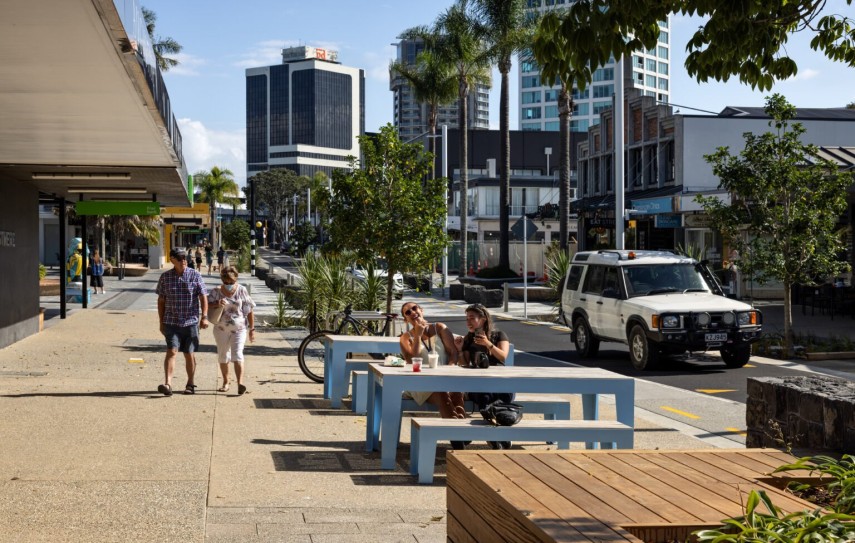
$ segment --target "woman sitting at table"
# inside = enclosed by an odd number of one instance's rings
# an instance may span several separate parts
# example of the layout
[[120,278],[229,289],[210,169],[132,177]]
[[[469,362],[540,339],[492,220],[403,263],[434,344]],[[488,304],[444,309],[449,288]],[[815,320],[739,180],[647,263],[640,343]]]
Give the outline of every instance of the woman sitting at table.
[[[459,354],[454,341],[454,337],[449,328],[443,323],[429,323],[424,319],[422,307],[413,302],[407,302],[402,307],[401,311],[405,321],[412,329],[401,334],[400,339],[401,352],[408,363],[411,363],[413,357],[421,357],[426,366],[430,354],[435,353],[439,355],[439,364],[457,365],[459,361]],[[443,392],[413,391],[405,393],[421,405],[427,402],[436,406],[443,418],[463,418],[467,416],[462,392]],[[452,442],[453,448],[463,448],[458,443]]]
[[[509,353],[510,347],[509,339],[504,332],[493,327],[491,316],[486,308],[481,304],[477,303],[466,308],[466,322],[469,333],[463,337],[461,348],[462,365],[478,367],[485,359],[490,366],[503,365]],[[500,393],[478,392],[467,394],[468,399],[475,403],[478,409],[482,409],[494,401],[499,400],[510,402],[514,400],[514,393]],[[511,442],[488,442],[493,449],[507,449],[511,447]]]

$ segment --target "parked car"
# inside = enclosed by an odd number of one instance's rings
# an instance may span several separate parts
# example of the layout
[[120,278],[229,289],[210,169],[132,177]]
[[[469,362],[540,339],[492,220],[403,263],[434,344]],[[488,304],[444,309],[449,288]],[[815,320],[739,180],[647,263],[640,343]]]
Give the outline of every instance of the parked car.
[[[365,282],[368,273],[365,267],[360,264],[354,264],[346,268],[346,272],[354,281]],[[397,299],[403,298],[404,286],[403,275],[397,271],[393,276],[393,296]],[[378,259],[377,263],[374,268],[374,275],[382,278],[385,286],[388,275],[387,266],[383,260]]]
[[561,309],[565,320],[572,328],[571,337],[581,358],[596,357],[601,341],[609,341],[628,344],[632,365],[639,370],[649,369],[669,355],[701,351],[720,351],[724,363],[731,368],[740,368],[750,360],[752,343],[761,338],[762,313],[748,304],[725,297],[714,275],[702,264],[691,258],[665,251],[632,251],[602,250],[576,253],[568,270],[561,300]]

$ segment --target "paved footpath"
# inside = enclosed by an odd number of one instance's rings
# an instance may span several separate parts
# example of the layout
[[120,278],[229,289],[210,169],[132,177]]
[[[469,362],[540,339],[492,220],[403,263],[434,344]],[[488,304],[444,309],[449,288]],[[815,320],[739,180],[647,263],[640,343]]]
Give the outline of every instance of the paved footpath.
[[[379,454],[364,452],[365,418],[344,409],[331,409],[318,384],[310,383],[297,368],[295,349],[304,334],[303,330],[260,328],[256,342],[246,347],[249,392],[245,396],[217,393],[218,373],[211,331],[202,331],[203,350],[198,355],[197,394],[179,394],[186,378],[182,362],[177,363],[174,397],[165,397],[155,392],[162,378],[163,341],[158,331],[154,287],[160,272],[152,271],[139,278],[107,278],[107,294],[94,296],[90,309],[73,308],[67,319],[50,318],[44,331],[0,351],[0,494],[0,542],[208,541],[213,542],[436,542],[445,541],[445,476],[437,477],[433,485],[418,485],[409,474],[408,424],[404,425],[396,470],[380,470]],[[636,448],[707,448],[710,444],[637,416]],[[241,279],[252,286],[261,314],[271,314],[275,298],[254,278]],[[57,311],[56,299],[42,299],[51,314]],[[603,402],[602,417],[614,417],[610,404]],[[545,445],[525,444],[524,449],[543,449]],[[575,414],[581,409],[576,399],[570,399]],[[444,459],[437,472],[444,474]]]

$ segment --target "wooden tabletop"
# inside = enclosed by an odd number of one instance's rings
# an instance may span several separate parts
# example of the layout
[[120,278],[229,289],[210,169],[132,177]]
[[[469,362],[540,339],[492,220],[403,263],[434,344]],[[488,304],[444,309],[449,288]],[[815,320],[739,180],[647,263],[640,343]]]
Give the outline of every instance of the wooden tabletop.
[[720,526],[721,520],[742,515],[747,495],[751,490],[766,490],[774,504],[786,513],[815,508],[813,504],[799,499],[770,483],[798,476],[805,477],[806,473],[770,474],[775,468],[795,460],[791,455],[771,449],[658,451],[621,450],[599,451],[455,451],[448,454],[447,483],[448,541],[684,541],[693,530]]

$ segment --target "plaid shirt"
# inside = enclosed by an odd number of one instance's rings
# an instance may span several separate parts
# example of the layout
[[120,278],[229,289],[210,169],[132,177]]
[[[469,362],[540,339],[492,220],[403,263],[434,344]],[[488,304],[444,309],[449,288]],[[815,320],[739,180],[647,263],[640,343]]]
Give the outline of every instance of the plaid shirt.
[[207,296],[207,289],[200,273],[189,267],[184,270],[183,274],[179,276],[174,268],[163,273],[158,282],[156,293],[165,300],[165,311],[163,320],[164,324],[184,327],[197,324],[199,320],[199,296],[203,295]]

